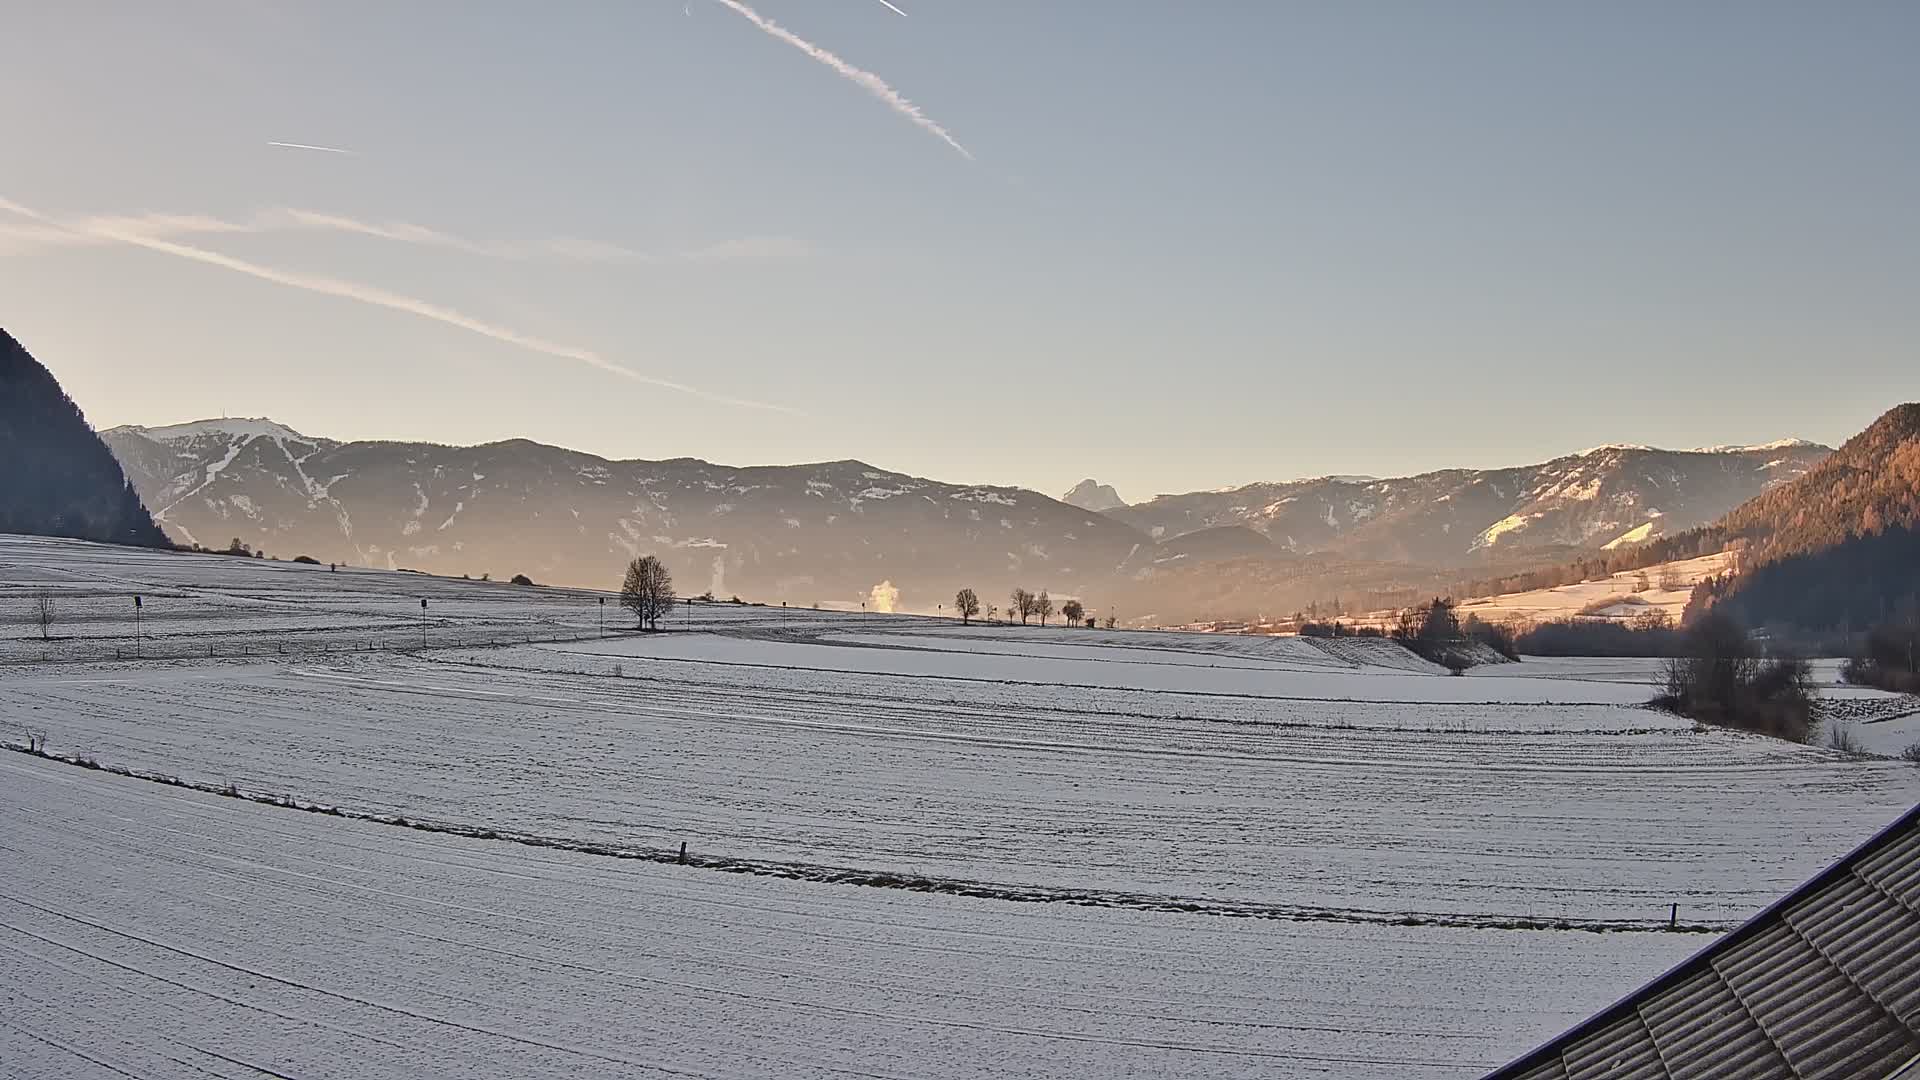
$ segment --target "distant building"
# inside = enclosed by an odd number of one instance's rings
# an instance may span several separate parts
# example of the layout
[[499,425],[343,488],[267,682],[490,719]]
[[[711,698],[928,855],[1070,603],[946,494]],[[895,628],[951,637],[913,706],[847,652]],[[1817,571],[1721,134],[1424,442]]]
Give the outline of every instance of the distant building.
[[1490,1076],[1486,1080],[1692,1080],[1803,1080],[1920,1080],[1920,807],[1916,807],[1850,855],[1714,944],[1627,998]]

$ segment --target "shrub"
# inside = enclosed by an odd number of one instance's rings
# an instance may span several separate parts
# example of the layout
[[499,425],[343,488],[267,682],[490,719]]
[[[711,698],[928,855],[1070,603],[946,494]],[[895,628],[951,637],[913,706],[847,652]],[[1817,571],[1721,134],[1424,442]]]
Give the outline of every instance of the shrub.
[[1901,751],[1899,755],[1900,759],[1909,763],[1920,764],[1920,741],[1908,746]]
[[531,578],[524,574],[516,574],[510,580],[511,584],[519,586],[534,586],[535,582]]
[[1743,627],[1723,614],[1709,612],[1684,632],[1682,654],[1667,663],[1665,694],[1655,699],[1654,705],[1703,722],[1766,734],[1796,742],[1807,742],[1813,693],[1809,666],[1802,660],[1791,658],[1763,660]]
[[319,565],[319,561],[311,556],[302,554],[294,557],[291,561],[297,564],[312,565]]
[[1866,752],[1852,725],[1842,721],[1835,720],[1824,724],[1825,741],[1829,748],[1849,754],[1862,754]]
[[[1460,674],[1474,663],[1471,650],[1462,647],[1470,640],[1500,641],[1495,647],[1511,658],[1517,658],[1510,632],[1471,616],[1464,626],[1458,618],[1456,604],[1447,598],[1436,598],[1426,604],[1403,610],[1391,632],[1392,638],[1422,658],[1445,667],[1454,674]],[[1334,636],[1340,636],[1337,622]]]
[[1842,677],[1848,682],[1903,693],[1920,693],[1920,619],[1910,614],[1899,620],[1877,626],[1868,632],[1860,650],[1842,666]]
[[1520,657],[1515,630],[1510,625],[1488,622],[1471,613],[1462,624],[1462,633],[1469,639],[1486,645],[1507,659],[1517,661]]

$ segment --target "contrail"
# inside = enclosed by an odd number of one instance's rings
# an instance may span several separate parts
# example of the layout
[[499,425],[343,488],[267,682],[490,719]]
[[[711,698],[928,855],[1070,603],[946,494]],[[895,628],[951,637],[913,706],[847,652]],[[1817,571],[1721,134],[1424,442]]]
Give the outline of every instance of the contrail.
[[408,223],[375,224],[348,217],[287,207],[280,213],[297,225],[304,228],[340,231],[404,243],[447,248],[478,255],[499,256],[513,254],[500,249],[494,249],[420,225]]
[[877,1],[904,18],[908,16],[906,12],[887,0],[879,0]]
[[970,161],[974,156],[941,125],[925,115],[921,109],[896,91],[879,76],[849,63],[833,53],[810,42],[768,19],[739,0],[714,0],[748,20],[765,33],[800,50],[860,86],[917,125],[938,137]]
[[568,359],[642,383],[726,405],[800,415],[800,411],[791,407],[727,396],[642,373],[607,359],[590,350],[526,335],[423,300],[355,282],[276,269],[215,252],[146,235],[111,223],[87,222],[75,228],[0,195],[0,208],[39,223],[207,264],[296,289],[352,300],[453,326],[484,337],[557,358]]
[[347,149],[318,145],[275,141],[269,141],[266,146],[314,151],[346,155],[355,155],[355,151]]

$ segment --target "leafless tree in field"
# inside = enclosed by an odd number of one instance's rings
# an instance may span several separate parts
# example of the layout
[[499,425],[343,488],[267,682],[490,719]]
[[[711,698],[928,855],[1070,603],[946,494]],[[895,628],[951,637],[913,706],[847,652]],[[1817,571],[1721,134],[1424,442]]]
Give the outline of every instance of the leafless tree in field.
[[43,641],[50,641],[50,629],[56,618],[56,605],[53,597],[49,592],[41,591],[35,595],[33,603],[33,616],[37,620]]
[[1054,613],[1055,609],[1047,591],[1043,589],[1034,602],[1033,613],[1039,617],[1042,626],[1044,627],[1048,618]]
[[1072,624],[1079,625],[1085,616],[1084,606],[1076,599],[1070,599],[1060,609],[1061,616]]
[[955,609],[962,617],[964,626],[970,619],[980,613],[981,607],[978,597],[974,590],[970,588],[962,588],[957,593],[955,599]]
[[1029,617],[1033,614],[1034,606],[1034,596],[1023,588],[1015,588],[1010,595],[1010,604],[1008,610],[1009,618],[1017,614],[1023,625],[1027,624]]
[[675,602],[671,574],[657,557],[649,555],[632,561],[628,567],[620,598],[620,604],[634,613],[642,626],[648,629],[657,629],[658,620],[670,612]]

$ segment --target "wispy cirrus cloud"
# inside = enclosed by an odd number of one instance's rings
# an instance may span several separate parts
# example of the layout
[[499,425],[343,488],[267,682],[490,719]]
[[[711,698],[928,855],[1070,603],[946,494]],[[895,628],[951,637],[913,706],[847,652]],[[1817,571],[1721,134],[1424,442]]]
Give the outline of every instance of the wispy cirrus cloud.
[[[580,363],[644,384],[729,406],[794,414],[800,411],[787,406],[726,395],[648,374],[603,357],[597,351],[524,333],[429,301],[352,280],[279,269],[162,237],[150,228],[148,219],[100,217],[60,220],[0,195],[0,210],[25,218],[30,224],[79,236],[90,242],[121,244],[189,260],[302,291],[349,300],[426,319],[539,354]],[[183,218],[162,216],[166,222],[181,225]]]
[[444,248],[479,255],[499,257],[507,255],[508,249],[488,246],[425,226],[406,222],[375,223],[346,216],[293,208],[285,208],[266,212],[255,219],[265,228],[271,228],[275,219],[283,219],[295,228],[344,232],[402,243]]
[[371,221],[340,214],[285,207],[261,210],[240,221],[198,214],[154,213],[85,216],[68,220],[65,228],[34,222],[0,223],[0,257],[27,255],[62,248],[112,244],[102,233],[133,233],[162,240],[214,235],[298,232],[334,232],[494,259],[645,263],[680,260],[763,259],[793,258],[810,253],[809,245],[795,238],[753,236],[733,238],[687,249],[650,252],[602,240],[563,236],[525,242],[483,242],[416,223]]
[[719,4],[742,16],[764,33],[797,49],[864,89],[893,110],[940,139],[968,160],[973,160],[973,154],[944,127],[926,115],[922,109],[899,93],[877,74],[853,65],[830,51],[803,38],[766,17],[740,0],[714,0]]

